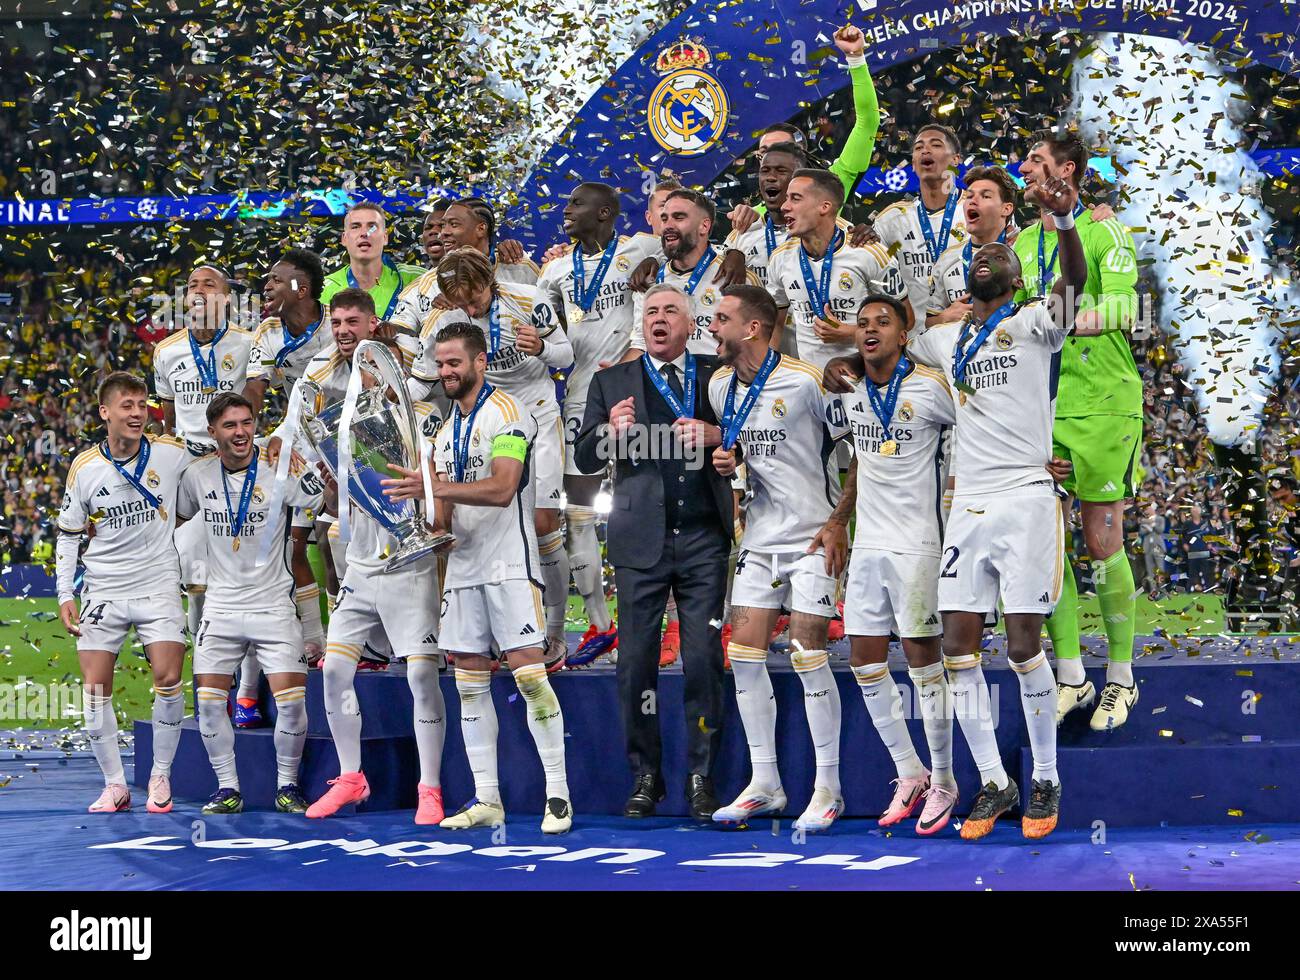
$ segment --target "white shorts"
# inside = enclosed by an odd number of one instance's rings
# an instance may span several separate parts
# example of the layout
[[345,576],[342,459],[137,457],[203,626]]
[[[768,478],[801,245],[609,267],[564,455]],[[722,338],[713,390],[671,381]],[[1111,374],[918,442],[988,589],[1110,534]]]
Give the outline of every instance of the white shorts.
[[851,636],[878,637],[896,633],[899,637],[914,638],[937,636],[943,631],[938,614],[937,589],[940,558],[936,555],[905,554],[875,549],[859,548],[851,552],[844,601],[844,631]]
[[571,400],[567,393],[563,411],[563,435],[565,443],[565,459],[564,476],[596,476],[600,474],[586,474],[577,468],[575,460],[574,445],[581,428],[586,409],[586,393],[584,390],[581,401]]
[[528,579],[510,579],[504,581],[457,588],[449,587],[443,592],[440,620],[440,646],[446,652],[489,656],[530,647],[542,647],[545,641],[542,589]]
[[258,610],[205,609],[196,640],[193,659],[193,674],[213,674],[233,676],[250,647],[256,654],[264,674],[289,673],[307,673],[308,668],[303,646],[301,626],[291,602],[280,609]]
[[731,595],[731,606],[770,609],[786,609],[793,612],[831,618],[835,615],[838,580],[825,573],[825,556],[820,552],[810,555],[801,550],[775,554],[755,553],[742,548],[737,557]]
[[939,610],[986,613],[995,610],[1000,598],[1004,614],[1050,614],[1056,605],[1062,585],[1063,541],[1062,502],[1050,484],[1025,487],[990,495],[955,496],[944,536],[938,587]]
[[135,628],[138,640],[145,646],[159,642],[176,642],[185,645],[185,616],[178,591],[130,599],[99,600],[89,593],[83,594],[80,605],[79,624],[81,635],[76,642],[77,651],[105,651],[118,655],[131,627]]
[[348,576],[341,584],[336,605],[329,618],[327,644],[353,647],[359,656],[362,645],[386,636],[394,658],[401,659],[414,655],[438,656],[438,610],[440,597],[436,561],[426,560],[393,572],[366,569],[356,564],[350,565]]
[[539,420],[533,462],[535,473],[535,507],[542,509],[559,509],[561,505],[566,454],[563,417],[557,415],[549,421]]
[[206,581],[208,544],[205,525],[201,517],[197,514],[194,519],[188,520],[177,528],[174,534],[174,541],[179,557],[182,584],[186,586],[205,585]]

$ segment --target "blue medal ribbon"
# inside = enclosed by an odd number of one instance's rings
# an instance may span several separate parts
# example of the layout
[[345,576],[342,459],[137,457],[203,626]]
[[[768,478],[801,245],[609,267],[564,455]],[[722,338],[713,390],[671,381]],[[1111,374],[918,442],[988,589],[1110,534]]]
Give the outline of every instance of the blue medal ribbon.
[[223,325],[216,333],[210,343],[209,360],[204,360],[201,346],[196,340],[192,331],[187,334],[191,350],[200,378],[201,389],[206,393],[216,392],[218,388],[217,359],[217,348],[220,342],[228,331],[228,325]]
[[574,283],[574,299],[584,313],[590,312],[594,304],[618,245],[618,235],[613,235],[600,260],[589,288],[586,283],[584,262],[580,243],[575,244],[572,255]]
[[937,261],[939,257],[947,248],[956,208],[961,194],[954,190],[948,197],[939,234],[937,239],[931,224],[929,213],[920,197],[916,202],[916,209],[919,223],[932,262]]
[[842,244],[844,237],[842,230],[837,228],[823,258],[819,284],[814,284],[811,263],[802,242],[799,247],[799,256],[802,275],[814,316],[821,317],[829,304],[833,257],[835,250]]
[[[968,238],[963,247],[962,253],[963,267],[963,283],[968,282],[969,278],[970,266],[973,259],[973,240]],[[997,239],[997,243],[1005,243],[1007,229],[1005,224]]]
[[[396,277],[397,281],[389,300],[384,314],[380,319],[386,321],[390,319],[398,302],[399,296],[402,291],[402,275],[395,262],[385,254],[381,260],[384,268],[391,269]],[[360,288],[349,264],[347,271],[347,280],[350,288]],[[382,271],[380,279],[382,280]]]
[[223,463],[221,465],[225,498],[228,518],[230,522],[232,541],[238,541],[249,510],[257,474],[259,452],[255,447],[251,459],[245,472],[243,484],[240,491],[237,512],[232,506],[228,482],[226,478],[228,472]]
[[[683,385],[683,399],[679,399],[676,393],[659,371],[655,369],[649,354],[643,353],[641,359],[646,373],[677,418],[694,417],[695,404],[696,364],[694,356],[687,351],[686,355]],[[690,405],[690,410],[686,410],[686,405]]]
[[489,345],[488,358],[490,362],[494,358],[500,346],[501,332],[498,302],[499,298],[494,293],[488,310],[489,332]]
[[753,408],[768,378],[781,359],[781,355],[777,350],[769,349],[737,411],[735,404],[735,397],[739,380],[738,374],[733,373],[727,391],[721,425],[723,436],[722,445],[724,449],[730,450],[734,447],[746,420]]
[[[477,413],[493,390],[492,386],[485,381],[471,411],[466,418],[462,415],[458,401],[453,404],[453,451],[454,473],[456,482],[463,483],[466,468],[469,460],[470,444],[474,423]],[[465,432],[462,440],[461,431],[463,417],[465,422]]]
[[892,437],[889,428],[894,414],[902,382],[912,366],[906,357],[901,356],[882,396],[878,387],[868,379],[866,385],[867,392],[871,407],[882,427],[884,440],[889,441]]
[[280,351],[275,356],[275,368],[282,368],[284,364],[291,355],[310,341],[323,321],[324,309],[322,305],[322,312],[320,317],[306,328],[301,335],[294,337],[282,319],[283,345]]
[[150,492],[141,481],[141,477],[146,470],[151,451],[151,444],[147,438],[142,437],[141,444],[136,457],[137,461],[133,473],[127,471],[123,464],[114,459],[107,448],[107,442],[100,444],[99,448],[102,456],[112,464],[115,468],[144,498],[152,507],[159,508],[161,504],[161,498]]
[[777,246],[775,226],[770,214],[765,215],[765,241],[768,258],[770,259]]
[[1003,318],[1016,311],[1016,303],[1009,301],[995,311],[984,323],[966,347],[972,321],[969,317],[963,320],[960,333],[953,355],[953,377],[956,385],[968,389],[965,380],[965,372],[968,365]]
[[[688,296],[692,296],[705,272],[716,256],[716,250],[710,245],[693,270],[684,290]],[[669,263],[665,262],[659,271],[656,282],[664,282]]]
[[[1039,275],[1038,286],[1038,291],[1041,296],[1051,284],[1055,277],[1054,270],[1056,266],[1059,248],[1059,237],[1053,248],[1050,260],[1045,257],[1045,230],[1040,220],[1038,240]],[[1072,215],[1076,218],[1083,212],[1084,208],[1082,201],[1077,201]]]

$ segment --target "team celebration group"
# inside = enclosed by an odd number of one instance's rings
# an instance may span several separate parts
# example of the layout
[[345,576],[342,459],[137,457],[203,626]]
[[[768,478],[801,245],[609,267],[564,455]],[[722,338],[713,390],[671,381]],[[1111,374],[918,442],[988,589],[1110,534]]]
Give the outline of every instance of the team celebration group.
[[[795,825],[825,831],[844,811],[839,772],[841,705],[826,646],[847,634],[851,667],[874,726],[898,769],[891,800],[882,792],[882,827],[913,818],[920,835],[942,831],[960,801],[952,766],[955,721],[981,777],[960,836],[985,837],[999,816],[1019,807],[1025,837],[1050,835],[1062,806],[1055,733],[1065,715],[1091,706],[1094,730],[1123,726],[1138,696],[1131,669],[1135,588],[1122,537],[1124,505],[1140,478],[1141,383],[1124,331],[1137,316],[1137,262],[1131,234],[1104,206],[1089,211],[1079,197],[1089,154],[1074,135],[1053,132],[1025,142],[1017,181],[1001,166],[958,167],[981,154],[937,122],[913,134],[912,161],[921,192],[852,227],[839,214],[871,157],[881,116],[858,29],[847,26],[834,34],[854,87],[855,127],[828,170],[809,158],[797,128],[774,126],[757,143],[757,199],[730,212],[731,235],[717,242],[715,205],[706,195],[664,179],[646,200],[646,231],[622,235],[621,191],[601,180],[578,184],[562,203],[565,238],[533,263],[479,197],[435,202],[423,218],[421,267],[389,256],[387,216],[375,204],[354,204],[342,222],[347,264],[329,275],[314,252],[290,248],[266,270],[260,326],[247,331],[232,312],[232,283],[217,265],[202,264],[188,277],[181,327],[156,346],[153,381],[118,371],[99,383],[106,437],[71,462],[58,521],[57,572],[62,621],[76,640],[85,686],[84,723],[106,784],[91,813],[130,809],[112,695],[115,658],[133,628],[154,674],[153,755],[147,810],[172,810],[171,770],[186,713],[181,670],[192,643],[195,715],[219,787],[203,814],[241,812],[234,727],[262,724],[257,691],[264,674],[275,704],[276,809],[321,819],[368,798],[355,672],[400,659],[410,687],[419,760],[416,823],[461,830],[504,822],[491,680],[503,664],[518,691],[545,776],[544,833],[572,827],[562,706],[549,677],[556,670],[614,658],[633,781],[626,814],[649,816],[664,797],[657,718],[643,709],[662,664],[682,660],[691,816],[727,825],[784,812],[768,646],[786,630],[817,760],[811,801]],[[367,340],[389,349],[419,421],[422,456],[387,468],[385,495],[421,503],[432,530],[452,536],[437,554],[388,571],[398,540],[346,492],[304,431],[307,417],[375,385],[396,402],[395,381],[370,363]],[[980,653],[985,630],[1000,617],[1034,762],[1026,798],[1002,766]],[[1063,549],[1076,496],[1108,637],[1107,682],[1098,693],[1081,666],[1075,580]],[[340,773],[318,800],[304,798],[299,771],[307,730],[307,674],[318,667]],[[440,773],[447,719],[438,676],[453,669],[474,798],[445,816]],[[731,804],[713,793],[727,670],[732,674],[753,773]],[[887,653],[900,640],[923,726],[926,762],[913,741]],[[605,543],[616,586],[617,623],[606,600],[596,497],[613,480]],[[563,636],[571,584],[591,625],[572,654]],[[163,406],[163,434],[149,433],[151,403]],[[313,541],[325,561],[322,583],[307,557]]]

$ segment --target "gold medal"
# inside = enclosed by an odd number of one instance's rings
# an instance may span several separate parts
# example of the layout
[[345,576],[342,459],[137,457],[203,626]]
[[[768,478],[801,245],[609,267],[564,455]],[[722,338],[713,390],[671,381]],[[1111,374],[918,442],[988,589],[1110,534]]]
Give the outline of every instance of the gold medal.
[[161,505],[157,508],[161,520],[165,521],[169,518],[165,507]]
[[898,443],[893,439],[888,439],[881,444],[879,450],[879,454],[886,456],[895,456],[898,452]]
[[232,551],[237,553],[240,548],[240,537],[236,537],[232,539]]

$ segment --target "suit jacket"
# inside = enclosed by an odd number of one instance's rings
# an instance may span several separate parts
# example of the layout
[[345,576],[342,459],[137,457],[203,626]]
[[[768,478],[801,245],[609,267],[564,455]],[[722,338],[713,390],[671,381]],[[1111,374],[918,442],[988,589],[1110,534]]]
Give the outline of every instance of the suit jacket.
[[[653,567],[662,555],[666,518],[662,476],[656,459],[632,458],[623,451],[629,447],[605,438],[610,408],[630,396],[634,397],[636,424],[649,427],[648,398],[662,398],[646,377],[641,359],[614,365],[597,372],[590,385],[583,424],[574,444],[574,461],[581,472],[593,474],[603,471],[612,452],[622,453],[615,461],[612,508],[608,521],[607,552],[611,565],[642,569]],[[734,526],[734,507],[730,481],[713,468],[711,448],[704,450],[704,469],[718,515],[720,530],[730,539]],[[695,418],[717,426],[718,421],[708,398],[709,383],[719,364],[717,357],[696,355],[697,372]]]

